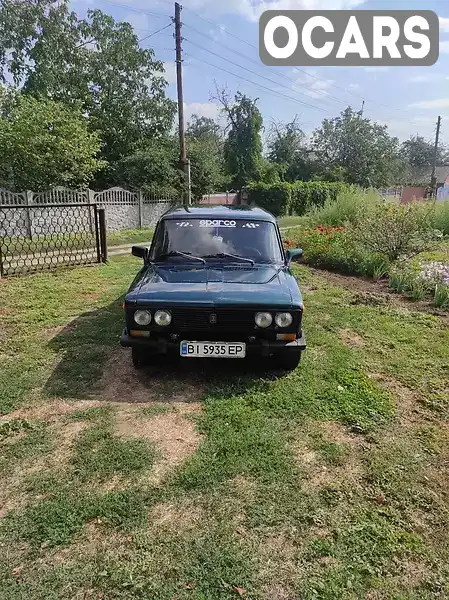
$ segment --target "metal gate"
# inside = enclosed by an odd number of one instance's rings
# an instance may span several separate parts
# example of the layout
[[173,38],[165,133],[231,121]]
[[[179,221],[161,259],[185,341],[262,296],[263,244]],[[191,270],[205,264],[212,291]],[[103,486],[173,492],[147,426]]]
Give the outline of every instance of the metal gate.
[[103,254],[100,245],[98,210],[96,204],[34,204],[32,205],[0,205],[0,276],[15,275],[66,266],[83,265],[101,262]]

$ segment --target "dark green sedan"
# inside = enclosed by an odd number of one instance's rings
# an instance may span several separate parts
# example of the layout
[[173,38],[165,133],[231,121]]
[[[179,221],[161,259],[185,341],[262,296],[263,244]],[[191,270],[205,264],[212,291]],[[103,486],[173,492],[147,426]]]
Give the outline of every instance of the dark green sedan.
[[206,206],[176,208],[163,215],[159,222],[150,248],[135,246],[131,252],[144,260],[144,265],[137,275],[125,298],[125,327],[121,340],[121,346],[131,347],[133,364],[137,368],[148,364],[156,353],[183,359],[196,358],[244,359],[251,355],[271,357],[277,366],[289,370],[296,368],[306,347],[302,326],[303,302],[297,282],[289,268],[290,262],[303,255],[300,249],[284,251],[278,226],[273,215],[257,207]]

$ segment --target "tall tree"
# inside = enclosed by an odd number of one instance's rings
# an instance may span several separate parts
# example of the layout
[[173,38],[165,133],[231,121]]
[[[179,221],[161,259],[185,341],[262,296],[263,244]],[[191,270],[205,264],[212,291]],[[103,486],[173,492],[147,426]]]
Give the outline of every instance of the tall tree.
[[[410,136],[410,138],[402,143],[401,148],[401,152],[404,157],[411,168],[416,169],[430,168],[432,166],[434,157],[434,142],[426,140],[424,137],[417,135],[415,136]],[[437,153],[437,165],[443,164],[445,156],[445,149],[439,146]]]
[[97,171],[104,166],[102,161],[95,158],[101,148],[98,134],[88,131],[87,122],[80,107],[70,106],[50,100],[37,99],[24,95],[15,98],[0,92],[0,146],[2,150],[2,158],[0,162],[0,184],[16,190],[42,190],[58,185],[65,185],[75,187],[88,185]]
[[221,146],[223,141],[222,128],[214,119],[208,117],[200,116],[193,114],[188,124],[187,133],[190,139],[209,139],[213,140],[217,147]]
[[90,128],[101,133],[103,157],[112,163],[133,152],[148,140],[167,134],[171,128],[176,105],[165,96],[166,84],[162,62],[156,60],[152,49],[140,49],[138,39],[130,24],[117,22],[99,10],[89,10],[86,19],[79,19],[68,7],[68,0],[3,0],[0,9],[0,66],[3,79],[11,80],[26,93],[71,103],[80,104],[88,117]]
[[262,159],[262,144],[261,133],[263,125],[262,116],[257,106],[257,99],[253,100],[240,92],[236,92],[233,103],[226,90],[220,90],[218,94],[218,99],[221,103],[229,125],[229,133],[224,145],[224,157],[227,171],[231,178],[231,184],[234,188],[239,189],[250,181],[258,178]]
[[337,169],[347,182],[367,187],[371,186],[376,187],[397,183],[403,175],[404,164],[400,156],[400,149],[398,139],[389,135],[386,127],[364,118],[350,108],[346,108],[338,117],[331,119],[325,119],[320,127],[313,134],[312,142],[320,173],[324,177],[329,174],[335,174]]
[[144,147],[140,148],[131,154],[122,158],[115,163],[113,177],[114,181],[131,189],[137,189],[166,191],[168,193],[180,188],[183,177],[178,167],[179,163],[179,157],[175,138],[171,136],[165,136],[159,139],[149,140]]
[[305,135],[300,126],[296,116],[292,121],[286,123],[273,121],[270,129],[268,143],[268,158],[271,162],[283,167],[283,178],[287,181],[293,182],[300,179],[307,180],[310,176],[310,165],[308,159],[308,151],[305,141]]
[[191,170],[192,192],[194,198],[199,199],[205,194],[222,190],[223,184],[225,186],[222,127],[212,119],[204,117],[199,117],[193,114],[187,130],[187,141],[188,153],[191,163]]

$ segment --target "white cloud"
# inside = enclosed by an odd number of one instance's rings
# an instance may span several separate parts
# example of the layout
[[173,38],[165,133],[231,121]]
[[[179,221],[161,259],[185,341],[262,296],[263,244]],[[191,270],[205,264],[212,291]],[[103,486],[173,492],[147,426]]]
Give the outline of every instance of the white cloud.
[[368,66],[363,69],[367,72],[373,72],[384,71],[384,72],[389,70],[389,67],[385,66]]
[[360,85],[357,83],[352,83],[347,86],[348,91],[356,91],[360,90]]
[[434,74],[427,74],[425,75],[417,75],[410,78],[407,80],[411,83],[423,83],[433,81],[437,79],[438,79],[438,75]]
[[440,42],[440,52],[445,53],[449,53],[449,40],[447,41]]
[[163,63],[163,64],[165,71],[164,77],[168,83],[169,84],[174,84],[176,81],[176,63],[173,61],[168,61]]
[[238,14],[252,21],[257,21],[264,10],[295,10],[302,9],[317,10],[350,8],[361,4],[366,0],[262,0],[258,2],[251,0],[184,0],[183,4],[186,8],[190,8],[197,11],[210,16],[214,16],[222,14]]
[[184,103],[184,115],[187,123],[191,118],[194,113],[200,117],[207,117],[209,118],[218,119],[220,112],[220,107],[216,104],[212,102],[201,103],[197,102],[191,103]]
[[440,24],[440,28],[442,31],[449,32],[449,17],[439,17]]
[[[331,88],[335,80],[329,79],[315,79],[316,72],[308,68],[305,73],[302,73],[297,69],[293,69],[293,76],[295,77],[295,81],[292,85],[292,89],[312,98],[318,99],[322,99],[329,94],[328,89]],[[296,74],[301,73],[300,75]]]
[[225,25],[221,24],[216,28],[212,29],[212,27],[209,31],[209,35],[217,42],[221,41],[226,39],[227,35],[227,30]]
[[122,18],[119,19],[124,22],[128,22],[136,31],[145,31],[151,28],[149,16],[144,13],[140,12],[129,12]]
[[414,108],[430,109],[439,108],[449,108],[449,98],[442,98],[438,99],[425,101],[422,101],[415,103],[409,105],[409,107]]

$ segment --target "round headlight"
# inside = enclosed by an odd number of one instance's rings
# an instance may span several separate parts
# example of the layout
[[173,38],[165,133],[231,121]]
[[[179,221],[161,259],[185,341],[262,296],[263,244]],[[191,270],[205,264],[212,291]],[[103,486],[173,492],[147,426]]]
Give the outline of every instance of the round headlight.
[[277,313],[275,316],[275,322],[278,327],[283,328],[289,327],[292,324],[293,320],[291,313],[286,312],[284,313]]
[[265,328],[269,327],[272,323],[273,319],[271,314],[267,312],[260,312],[255,314],[255,322],[257,326],[261,328]]
[[150,312],[145,310],[137,310],[134,314],[134,319],[137,324],[141,326],[146,326],[150,324],[152,317]]
[[155,313],[154,317],[155,323],[159,326],[167,326],[171,324],[172,318],[171,313],[165,310],[159,310]]

